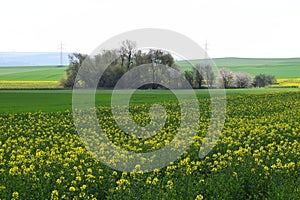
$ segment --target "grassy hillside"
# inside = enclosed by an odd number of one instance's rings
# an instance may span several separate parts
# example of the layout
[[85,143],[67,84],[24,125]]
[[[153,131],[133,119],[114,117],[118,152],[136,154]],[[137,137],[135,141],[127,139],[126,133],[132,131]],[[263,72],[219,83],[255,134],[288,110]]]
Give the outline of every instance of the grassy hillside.
[[64,71],[68,68],[67,67],[47,66],[22,66],[14,67],[11,66],[7,67],[0,67],[0,80],[11,81],[58,81],[62,78],[66,76],[66,72]]
[[[227,68],[233,71],[240,71],[247,72],[254,76],[261,73],[270,74],[274,75],[277,78],[300,78],[300,58],[216,58],[212,60],[216,65],[219,69],[222,68]],[[187,70],[191,68],[191,64],[204,63],[206,60],[191,60],[190,63],[186,61],[178,61],[177,63],[183,71]]]

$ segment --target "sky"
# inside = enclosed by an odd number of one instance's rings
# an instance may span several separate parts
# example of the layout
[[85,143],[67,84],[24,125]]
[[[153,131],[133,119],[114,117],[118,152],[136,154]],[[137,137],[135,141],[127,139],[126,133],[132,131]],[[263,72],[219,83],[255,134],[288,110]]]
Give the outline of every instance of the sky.
[[153,0],[149,1],[135,0],[56,0],[1,0],[0,5],[0,51],[5,52],[9,51],[24,52],[52,52],[59,51],[60,42],[63,41],[64,51],[71,52],[90,53],[103,42],[120,33],[141,28],[160,28],[175,31],[188,37],[204,48],[204,42],[208,42],[208,56],[213,57],[267,57],[271,58],[300,57],[300,11],[300,0],[196,0],[174,1]]

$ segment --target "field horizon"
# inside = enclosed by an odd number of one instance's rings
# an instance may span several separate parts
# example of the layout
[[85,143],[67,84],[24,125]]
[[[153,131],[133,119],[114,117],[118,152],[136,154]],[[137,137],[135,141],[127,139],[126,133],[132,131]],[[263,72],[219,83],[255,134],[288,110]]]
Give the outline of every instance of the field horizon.
[[[227,68],[235,72],[238,71],[246,72],[253,76],[257,75],[261,73],[274,75],[277,79],[281,79],[300,78],[300,58],[251,58],[229,57],[222,58],[212,58],[210,62],[214,63],[218,69],[223,68]],[[69,67],[65,64],[62,68],[55,65],[42,65],[40,66],[0,66],[0,80],[5,81],[59,81],[66,76],[65,70]],[[205,59],[193,59],[195,60],[183,61],[178,61],[174,62],[180,67],[181,71],[191,70],[191,64],[195,65],[196,64],[205,62]]]

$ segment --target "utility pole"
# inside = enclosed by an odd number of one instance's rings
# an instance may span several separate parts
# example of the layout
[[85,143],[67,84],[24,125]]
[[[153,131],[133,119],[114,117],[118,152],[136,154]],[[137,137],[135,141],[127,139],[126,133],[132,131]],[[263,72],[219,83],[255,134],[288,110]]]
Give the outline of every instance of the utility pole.
[[209,51],[208,47],[208,43],[206,39],[204,46],[205,46],[205,53],[204,64],[205,66],[208,65],[209,61],[208,63],[208,49]]
[[205,46],[205,60],[209,59],[208,58],[208,53],[207,55],[208,48],[208,44],[206,39]]
[[59,49],[60,51],[60,67],[64,66],[63,65],[63,51],[65,48],[63,46],[63,42],[61,41]]

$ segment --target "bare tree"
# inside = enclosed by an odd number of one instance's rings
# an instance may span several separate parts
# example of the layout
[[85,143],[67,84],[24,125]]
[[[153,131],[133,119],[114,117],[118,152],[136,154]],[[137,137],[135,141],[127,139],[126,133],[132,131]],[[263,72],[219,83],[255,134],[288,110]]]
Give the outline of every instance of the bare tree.
[[124,47],[122,46],[121,45],[119,52],[121,60],[121,67],[125,66],[124,65],[125,60],[126,56],[126,51]]
[[234,73],[228,69],[224,68],[220,69],[219,72],[218,76],[219,82],[219,87],[229,88],[234,86]]
[[247,88],[252,86],[253,79],[252,78],[250,74],[243,72],[235,72],[234,75],[234,83],[235,87],[240,88]]
[[120,53],[121,61],[121,66],[123,66],[126,58],[127,58],[126,72],[127,71],[128,71],[130,67],[130,66],[133,62],[133,58],[135,54],[136,48],[136,41],[126,40],[121,43]]

